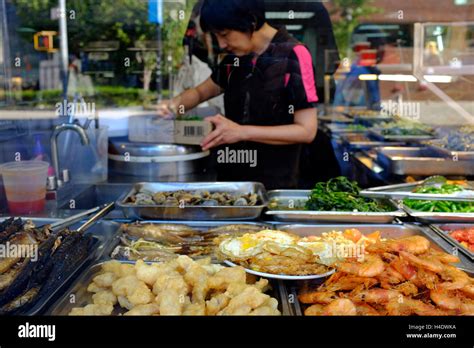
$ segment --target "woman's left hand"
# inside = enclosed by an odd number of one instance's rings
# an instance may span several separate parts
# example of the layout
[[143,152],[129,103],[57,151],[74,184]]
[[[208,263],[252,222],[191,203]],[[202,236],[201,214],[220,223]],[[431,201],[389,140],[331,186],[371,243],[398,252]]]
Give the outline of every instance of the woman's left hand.
[[244,140],[244,127],[230,120],[219,114],[212,117],[206,118],[206,120],[212,123],[215,127],[214,131],[213,131],[205,138],[201,144],[204,151],[205,151],[223,144],[233,144]]

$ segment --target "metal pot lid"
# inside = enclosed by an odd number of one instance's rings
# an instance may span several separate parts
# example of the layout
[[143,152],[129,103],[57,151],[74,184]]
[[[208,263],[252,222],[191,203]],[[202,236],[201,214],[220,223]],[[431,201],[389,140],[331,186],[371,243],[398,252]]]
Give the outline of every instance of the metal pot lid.
[[129,141],[127,137],[123,137],[119,138],[113,138],[109,139],[109,155],[122,155],[126,153],[130,156],[143,157],[170,157],[183,156],[201,153],[203,152],[200,146],[181,145],[171,144],[138,143]]

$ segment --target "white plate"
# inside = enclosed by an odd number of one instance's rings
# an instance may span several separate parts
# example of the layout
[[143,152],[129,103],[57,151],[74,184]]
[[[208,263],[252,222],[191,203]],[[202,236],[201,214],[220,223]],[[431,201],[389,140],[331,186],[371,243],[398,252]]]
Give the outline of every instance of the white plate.
[[[276,274],[272,274],[255,271],[250,269],[244,268],[247,273],[261,277],[273,279],[290,280],[309,280],[323,278],[327,277],[335,273],[335,269],[323,274],[314,275],[296,276]],[[240,266],[230,261],[226,260],[223,262],[229,266],[234,267]]]

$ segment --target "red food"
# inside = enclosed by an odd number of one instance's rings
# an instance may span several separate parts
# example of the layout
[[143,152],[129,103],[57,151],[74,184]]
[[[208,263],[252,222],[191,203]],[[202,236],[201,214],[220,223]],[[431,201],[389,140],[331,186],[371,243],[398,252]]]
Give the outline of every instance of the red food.
[[472,251],[474,251],[474,227],[472,228],[467,228],[465,229],[452,231],[450,234],[451,237],[455,239],[462,244],[468,249]]

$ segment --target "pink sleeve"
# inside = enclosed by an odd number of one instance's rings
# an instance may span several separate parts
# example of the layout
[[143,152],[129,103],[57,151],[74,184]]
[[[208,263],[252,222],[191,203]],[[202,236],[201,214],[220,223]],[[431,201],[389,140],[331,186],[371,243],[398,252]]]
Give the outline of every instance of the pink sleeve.
[[307,97],[307,101],[311,103],[318,102],[319,99],[317,95],[316,88],[312,58],[310,53],[306,47],[302,45],[298,45],[293,49],[298,59],[299,65],[301,71],[301,75]]

